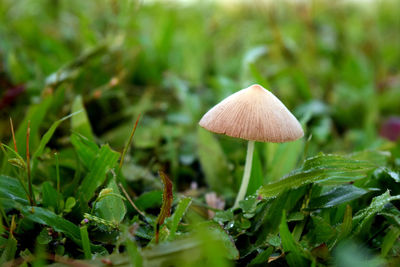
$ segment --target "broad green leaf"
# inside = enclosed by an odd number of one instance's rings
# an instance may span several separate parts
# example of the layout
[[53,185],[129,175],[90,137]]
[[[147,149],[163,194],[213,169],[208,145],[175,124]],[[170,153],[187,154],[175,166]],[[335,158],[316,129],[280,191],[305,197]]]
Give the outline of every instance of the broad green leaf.
[[146,192],[140,195],[135,201],[135,205],[141,210],[145,210],[149,208],[155,208],[161,206],[162,202],[162,191],[159,191],[158,190],[154,191]]
[[326,220],[319,216],[315,215],[311,215],[312,220],[314,225],[314,231],[312,231],[312,232],[314,236],[314,243],[318,244],[325,243],[329,246],[333,242],[335,237],[337,236],[337,232],[335,228],[330,225]]
[[26,193],[23,187],[20,182],[15,178],[3,175],[0,175],[0,198],[9,199],[11,199],[19,203],[24,204],[28,204],[28,201]]
[[225,252],[224,257],[225,257],[232,260],[240,258],[239,257],[239,252],[235,245],[235,244],[231,236],[218,224],[214,222],[206,222],[205,225],[208,232],[213,238],[221,242],[224,248]]
[[87,202],[92,198],[97,188],[103,184],[106,178],[106,175],[109,170],[114,167],[119,157],[119,153],[114,151],[107,145],[103,145],[93,160],[89,168],[89,172],[82,182],[80,188],[81,195],[83,200]]
[[78,133],[84,136],[90,140],[94,140],[94,136],[92,130],[86,111],[84,107],[82,98],[79,94],[75,99],[72,105],[72,113],[76,113],[78,112],[80,113],[72,117],[71,122],[71,127],[73,131]]
[[197,144],[198,154],[201,166],[204,172],[207,183],[210,187],[212,191],[213,190],[221,193],[232,187],[232,181],[231,179],[227,161],[225,156],[220,145],[216,139],[213,134],[199,127],[197,134]]
[[286,256],[287,261],[290,266],[309,266],[302,250],[302,249],[299,244],[297,244],[289,230],[288,226],[286,222],[286,214],[284,210],[283,213],[281,221],[279,228],[279,232],[281,237],[283,249],[286,255],[285,258]]
[[378,166],[385,166],[390,158],[391,155],[390,152],[385,151],[365,150],[364,151],[353,153],[351,156],[353,159],[371,162]]
[[113,223],[117,225],[122,222],[125,216],[126,212],[126,207],[123,199],[121,195],[118,187],[115,181],[115,179],[111,179],[106,189],[110,190],[111,194],[105,194],[104,196],[100,196],[101,199],[95,204],[95,211],[97,216]]
[[337,206],[343,203],[349,202],[362,196],[366,194],[370,191],[351,185],[342,185],[335,188],[325,193],[318,197],[310,199],[309,209],[313,209],[326,208]]
[[20,208],[25,218],[31,221],[35,222],[39,224],[46,225],[54,229],[55,231],[64,233],[65,235],[77,244],[81,245],[80,231],[78,226],[71,222],[65,219],[46,209],[39,207],[24,206]]
[[169,229],[169,239],[171,240],[175,238],[175,237],[179,222],[181,221],[192,201],[192,199],[188,197],[185,197],[180,200],[174,212],[167,222],[167,225]]
[[286,176],[282,180],[262,186],[257,193],[263,197],[275,197],[282,192],[288,189],[303,186],[312,183],[323,182],[327,181],[334,184],[352,181],[364,177],[367,173],[375,168],[375,164],[365,161],[353,160],[353,159],[341,156],[333,155],[318,155],[320,156],[313,157],[306,160],[302,168],[294,171]]

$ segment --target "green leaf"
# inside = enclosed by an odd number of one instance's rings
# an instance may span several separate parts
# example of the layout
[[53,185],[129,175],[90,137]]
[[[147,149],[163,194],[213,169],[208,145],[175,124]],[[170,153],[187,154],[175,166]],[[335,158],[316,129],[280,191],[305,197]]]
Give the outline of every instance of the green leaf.
[[32,174],[35,171],[37,163],[36,159],[43,154],[45,147],[50,140],[58,126],[64,121],[77,114],[82,111],[78,111],[74,113],[73,113],[58,120],[54,122],[44,135],[43,135],[41,139],[38,147],[34,153],[32,157],[33,166],[32,170]]
[[303,186],[311,183],[324,182],[329,181],[330,184],[334,184],[352,181],[364,177],[367,173],[375,168],[375,164],[365,161],[354,160],[350,158],[336,155],[318,155],[320,156],[313,157],[306,160],[302,168],[294,171],[286,176],[282,180],[266,185],[265,185],[258,190],[258,194],[265,198],[270,197],[275,197],[282,192],[288,189]]
[[92,255],[91,253],[90,242],[88,233],[87,229],[87,225],[85,225],[80,227],[80,234],[82,242],[83,249],[84,251],[85,259],[91,259]]
[[381,254],[382,257],[386,257],[386,256],[395,243],[397,239],[400,235],[400,228],[394,227],[392,227],[387,233],[384,238],[382,243]]
[[254,216],[258,202],[259,202],[258,198],[256,195],[252,195],[245,198],[245,199],[239,202],[239,207],[243,210],[243,214],[245,218],[251,218]]
[[337,235],[336,229],[329,224],[326,220],[319,216],[311,214],[311,216],[314,226],[314,231],[312,231],[312,232],[314,236],[314,243],[318,244],[325,243],[329,246],[334,240],[334,239]]
[[17,202],[25,205],[28,204],[28,201],[26,193],[21,184],[16,178],[8,177],[10,176],[0,175],[0,198],[9,199],[13,200]]
[[129,239],[127,239],[125,243],[127,250],[128,254],[130,257],[130,262],[132,266],[137,267],[142,267],[142,257],[139,251],[138,247],[135,242]]
[[273,251],[273,247],[268,247],[268,248],[264,250],[261,252],[259,252],[257,256],[250,262],[249,266],[260,264],[267,264],[270,256],[271,255]]
[[42,185],[42,203],[44,207],[48,208],[52,207],[55,212],[59,212],[59,203],[61,202],[62,198],[62,196],[53,188],[49,182],[44,182]]
[[295,168],[297,164],[302,153],[302,149],[305,141],[301,139],[293,142],[281,143],[266,143],[267,151],[267,161],[266,163],[267,167],[267,171],[266,182],[276,181],[284,175],[288,173]]
[[201,166],[204,172],[207,183],[210,186],[211,190],[221,193],[232,187],[232,181],[231,179],[227,161],[222,149],[219,143],[213,135],[213,134],[201,128],[200,127],[197,133],[198,149],[198,154]]
[[281,245],[281,239],[278,237],[280,236],[269,234],[266,239],[266,242],[272,246],[273,246],[277,247]]
[[20,211],[24,214],[25,218],[36,223],[46,225],[54,229],[55,231],[63,233],[73,241],[77,244],[81,245],[80,231],[78,226],[67,220],[66,220],[52,212],[46,209],[39,207],[23,206]]
[[81,195],[83,200],[87,203],[93,196],[97,188],[103,184],[106,178],[106,175],[109,170],[114,167],[119,157],[119,153],[114,151],[107,145],[103,145],[98,153],[95,157],[89,169],[89,172],[82,182],[80,188]]
[[350,205],[347,205],[346,208],[344,215],[343,221],[341,225],[340,224],[338,239],[337,237],[337,241],[340,241],[346,238],[351,233],[352,229],[352,209]]
[[88,117],[83,104],[82,96],[78,95],[75,99],[72,105],[72,113],[75,113],[80,112],[76,116],[72,117],[71,122],[71,127],[73,131],[78,133],[84,136],[90,140],[94,140],[94,136],[92,130]]
[[287,261],[290,266],[308,266],[307,261],[304,257],[304,253],[301,248],[299,244],[297,244],[294,238],[290,232],[288,226],[286,222],[286,214],[284,210],[279,228],[279,232],[281,237],[283,249],[286,255],[285,258],[286,256]]
[[355,225],[355,233],[358,234],[364,232],[369,224],[374,218],[376,214],[377,213],[383,210],[384,206],[394,200],[398,200],[400,199],[400,195],[394,196],[390,196],[389,190],[388,189],[385,193],[372,199],[371,203],[368,207],[361,210],[354,216],[353,221],[353,225]]
[[313,209],[326,208],[337,206],[343,203],[349,202],[362,196],[366,194],[370,191],[351,185],[345,185],[336,187],[330,191],[329,191],[318,197],[310,199],[309,209]]
[[232,238],[219,224],[212,222],[207,222],[206,225],[207,225],[207,229],[210,233],[211,236],[217,240],[221,241],[223,246],[225,250],[225,257],[232,260],[240,258],[239,257],[239,252],[235,245],[235,244]]
[[26,115],[23,122],[19,126],[15,136],[16,136],[16,140],[18,151],[22,158],[26,158],[26,135],[27,131],[28,121],[30,121],[30,148],[33,152],[35,150],[39,141],[39,128],[43,121],[46,115],[46,113],[52,102],[52,97],[48,97],[44,99],[40,103],[30,106]]
[[50,235],[48,229],[44,228],[40,231],[40,232],[36,240],[41,245],[46,245],[50,243],[53,239],[51,233]]
[[86,168],[89,168],[98,152],[99,152],[99,148],[95,142],[91,140],[90,140],[83,136],[76,133],[73,133],[70,138],[70,140],[83,164]]
[[151,208],[155,208],[161,206],[162,202],[162,191],[156,190],[154,191],[146,192],[140,195],[135,201],[136,206],[141,210],[145,210]]
[[65,205],[64,212],[68,213],[71,212],[72,208],[76,205],[76,201],[74,197],[68,197],[65,203]]
[[192,199],[188,197],[185,197],[180,200],[172,216],[168,219],[167,224],[170,233],[169,234],[169,239],[171,240],[175,238],[175,237],[179,222],[181,221],[192,201]]
[[8,261],[12,260],[16,257],[15,256],[17,249],[17,240],[11,235],[10,235],[5,245],[5,247],[1,256],[0,260],[0,264],[1,266]]
[[113,223],[117,225],[122,222],[125,216],[126,212],[126,207],[123,199],[121,195],[118,187],[115,181],[115,179],[111,179],[106,189],[109,189],[112,194],[107,194],[98,201],[95,205],[95,211],[97,216]]
[[225,211],[218,211],[216,212],[214,218],[213,216],[213,220],[219,223],[224,223],[233,220],[234,217],[232,209],[229,209]]

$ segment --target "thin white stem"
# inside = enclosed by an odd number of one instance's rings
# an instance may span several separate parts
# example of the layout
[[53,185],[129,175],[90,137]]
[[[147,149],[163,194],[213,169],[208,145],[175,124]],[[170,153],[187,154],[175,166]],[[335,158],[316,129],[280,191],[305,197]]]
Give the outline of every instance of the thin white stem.
[[250,178],[251,170],[252,166],[252,162],[254,150],[254,147],[255,141],[248,141],[247,152],[245,166],[244,172],[239,192],[238,193],[233,208],[235,208],[239,207],[239,201],[243,200],[245,197],[247,190]]

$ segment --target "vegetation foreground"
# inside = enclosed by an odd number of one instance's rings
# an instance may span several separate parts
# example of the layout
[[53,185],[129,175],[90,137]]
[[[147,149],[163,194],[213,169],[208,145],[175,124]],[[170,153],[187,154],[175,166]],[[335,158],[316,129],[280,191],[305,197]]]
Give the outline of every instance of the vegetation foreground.
[[[265,3],[258,1],[252,4],[219,5],[208,2],[195,4],[141,4],[128,0],[70,1],[22,1],[0,0],[0,136],[2,152],[0,156],[0,266],[7,266],[267,266],[400,266],[400,118],[400,49],[400,1],[377,1],[368,6],[340,1],[312,1],[308,3]],[[278,96],[301,122],[306,137],[289,143],[255,143],[247,197],[232,209],[240,185],[246,156],[245,141],[211,133],[198,126],[199,120],[206,111],[227,96],[254,83],[260,84]]]

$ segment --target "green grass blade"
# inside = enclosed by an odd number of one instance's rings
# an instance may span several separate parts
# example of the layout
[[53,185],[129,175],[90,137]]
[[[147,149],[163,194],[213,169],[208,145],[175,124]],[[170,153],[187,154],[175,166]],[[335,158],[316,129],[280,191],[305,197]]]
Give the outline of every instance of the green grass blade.
[[169,228],[169,240],[173,240],[175,237],[179,222],[181,221],[192,201],[192,199],[188,197],[185,197],[180,200],[176,208],[174,213],[172,215],[168,220],[167,224]]
[[70,118],[75,115],[76,115],[83,111],[77,111],[60,119],[60,120],[55,121],[47,131],[42,137],[41,139],[38,147],[34,153],[32,157],[32,161],[34,161],[37,157],[41,156],[45,148],[45,147],[50,140],[58,126],[64,121]]
[[303,256],[303,252],[301,251],[301,247],[297,244],[289,230],[286,220],[286,214],[284,210],[283,213],[281,221],[279,228],[279,232],[281,237],[283,249],[286,255],[285,258],[286,256],[287,261],[290,266],[308,266],[306,259]]
[[129,239],[127,239],[126,242],[125,242],[129,257],[130,257],[131,266],[134,267],[142,267],[142,257],[137,246],[135,242]]
[[103,145],[95,157],[90,167],[89,172],[82,182],[80,187],[81,197],[86,204],[93,196],[97,188],[103,184],[106,178],[106,175],[109,170],[114,167],[119,157],[119,153],[112,150],[108,145]]
[[393,246],[400,235],[400,229],[396,227],[392,227],[387,233],[384,238],[382,243],[381,254],[382,257],[386,257],[388,253]]
[[94,140],[94,136],[93,133],[83,102],[82,96],[78,95],[75,99],[72,105],[72,113],[77,114],[71,118],[71,127],[73,131],[78,133],[84,136],[90,140]]
[[92,255],[91,253],[90,242],[88,233],[86,224],[85,226],[80,226],[80,234],[82,242],[82,246],[84,251],[85,259],[91,259]]

